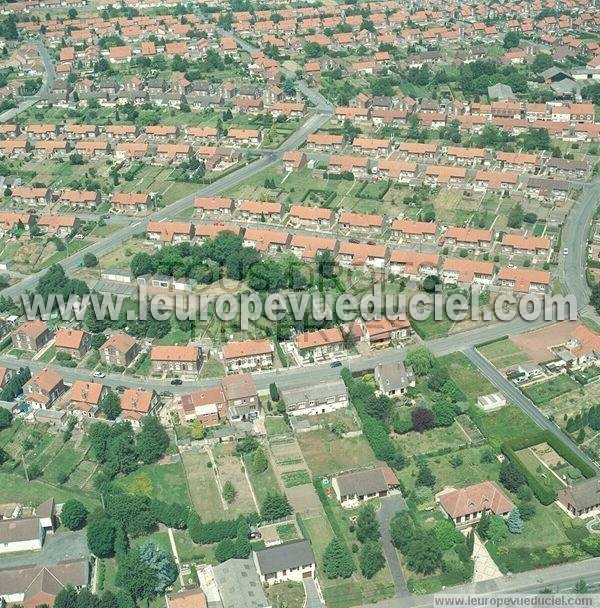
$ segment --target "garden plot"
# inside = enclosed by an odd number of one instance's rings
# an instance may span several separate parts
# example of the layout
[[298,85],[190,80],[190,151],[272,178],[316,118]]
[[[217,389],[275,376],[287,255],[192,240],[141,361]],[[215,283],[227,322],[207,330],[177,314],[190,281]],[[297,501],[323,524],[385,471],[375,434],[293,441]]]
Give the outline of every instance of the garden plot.
[[197,512],[207,521],[229,517],[230,512],[224,511],[216,481],[214,470],[209,456],[206,452],[188,451],[182,452],[182,459],[192,502]]
[[342,471],[374,464],[376,460],[375,456],[367,441],[362,435],[350,438],[338,438],[326,429],[317,430],[298,434],[297,439],[309,469],[314,476],[327,476]]
[[[545,450],[539,446],[534,446],[520,450],[516,452],[520,462],[527,468],[530,473],[536,477],[541,484],[557,491],[563,489],[566,485],[562,480],[548,465],[543,458],[539,457],[541,453],[544,457],[548,457],[547,450],[553,451],[547,444],[543,444],[547,446]],[[534,449],[539,447],[538,452]]]
[[258,510],[259,506],[256,503],[250,486],[244,471],[244,466],[238,456],[233,453],[235,449],[233,445],[225,444],[221,444],[216,446],[212,449],[213,457],[216,464],[216,473],[219,477],[221,488],[228,482],[232,484],[236,492],[236,496],[232,503],[227,506],[227,515],[232,518]]
[[485,442],[485,437],[471,419],[468,414],[462,414],[456,418],[456,423],[463,432],[468,438],[470,442],[475,445],[478,445]]

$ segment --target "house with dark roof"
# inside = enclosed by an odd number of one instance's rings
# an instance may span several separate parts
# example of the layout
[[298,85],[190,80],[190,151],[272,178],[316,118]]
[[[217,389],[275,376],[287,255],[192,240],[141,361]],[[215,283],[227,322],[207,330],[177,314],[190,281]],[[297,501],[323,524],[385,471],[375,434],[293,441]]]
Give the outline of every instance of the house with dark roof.
[[340,409],[347,408],[349,399],[348,393],[345,383],[339,379],[324,381],[317,383],[309,382],[300,386],[292,387],[288,387],[280,389],[280,396],[285,404],[288,414],[294,416],[314,415],[318,414],[329,413]]
[[316,570],[315,557],[310,543],[305,540],[297,540],[270,547],[253,552],[253,560],[261,581],[267,585],[289,581],[300,582],[305,578],[314,578]]
[[265,594],[254,564],[251,559],[232,559],[213,567],[214,578],[223,608],[269,608],[271,604]]
[[41,550],[44,540],[44,529],[39,517],[28,517],[20,519],[12,519],[0,520],[0,555],[10,553]]
[[384,497],[389,495],[390,491],[398,487],[399,483],[397,478],[391,468],[385,465],[382,465],[374,468],[356,471],[349,471],[333,477],[332,482],[332,487],[337,499],[344,508],[355,508],[362,502],[378,497]]
[[88,585],[90,578],[90,566],[88,560],[65,561],[52,565],[43,566],[31,565],[22,566],[0,570],[0,598],[9,603],[17,603],[27,608],[34,608],[41,605],[53,606],[57,595],[64,587],[69,585],[78,590]]
[[596,476],[589,479],[582,480],[558,492],[558,502],[572,514],[578,516],[600,510],[600,476]]
[[414,373],[411,367],[406,367],[403,361],[378,364],[375,368],[374,375],[378,385],[379,392],[389,397],[393,397],[403,395],[409,387],[414,387],[416,383]]

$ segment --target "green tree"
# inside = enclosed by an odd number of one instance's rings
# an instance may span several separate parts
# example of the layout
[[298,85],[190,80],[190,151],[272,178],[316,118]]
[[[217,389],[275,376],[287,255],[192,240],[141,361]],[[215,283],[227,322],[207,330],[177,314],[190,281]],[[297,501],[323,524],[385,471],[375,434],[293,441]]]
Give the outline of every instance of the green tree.
[[11,425],[13,417],[12,413],[9,409],[0,408],[0,430],[7,428]]
[[485,511],[482,515],[476,527],[478,534],[484,539],[488,539],[488,533],[490,525],[490,516],[489,512]]
[[234,558],[236,552],[235,547],[235,543],[230,539],[224,539],[217,544],[214,551],[215,559],[221,563]]
[[252,462],[252,466],[255,473],[259,474],[265,471],[268,467],[268,461],[263,448],[259,446],[255,451],[253,455]]
[[487,531],[487,538],[491,541],[496,544],[507,537],[508,533],[507,525],[504,519],[500,516],[496,515],[491,515],[490,520],[489,527]]
[[100,401],[100,411],[105,415],[107,419],[111,420],[115,420],[119,416],[121,412],[120,399],[118,395],[112,391],[109,391],[104,398]]
[[83,259],[83,263],[85,267],[89,268],[96,267],[98,264],[98,259],[93,253],[89,253],[89,252],[84,254]]
[[205,438],[206,434],[206,430],[201,422],[197,417],[192,424],[191,436],[193,440],[201,440]]
[[146,416],[142,421],[142,427],[137,436],[136,445],[139,456],[144,463],[149,464],[153,463],[163,457],[169,445],[169,438],[165,429],[156,416]]
[[434,528],[435,534],[441,546],[442,550],[447,550],[453,547],[458,541],[462,540],[462,534],[458,532],[453,522],[448,518],[437,523]]
[[580,594],[584,594],[588,593],[588,586],[585,580],[584,579],[580,579],[576,584],[574,588],[575,593]]
[[415,486],[424,486],[432,488],[435,487],[436,479],[433,473],[429,467],[426,463],[421,463],[419,466],[417,476],[415,482]]
[[237,495],[237,492],[231,481],[226,481],[224,485],[222,494],[225,501],[229,504],[233,503]]
[[360,510],[356,522],[356,536],[359,542],[364,543],[370,540],[374,541],[380,539],[380,530],[374,507],[372,504],[366,503]]
[[269,521],[279,519],[292,514],[292,508],[286,496],[276,492],[268,492],[261,506],[261,515],[264,520]]
[[136,549],[124,555],[120,561],[117,573],[116,580],[117,585],[128,592],[134,600],[144,600],[149,601],[157,595],[155,589],[157,585],[157,579],[154,571],[151,566],[142,560],[140,554],[140,550]]
[[67,585],[60,590],[56,596],[54,603],[54,608],[77,608],[78,604],[77,602],[78,596],[76,589],[70,585]]
[[88,511],[84,504],[74,498],[66,501],[63,505],[60,516],[61,522],[70,530],[78,530],[85,527],[88,515]]
[[169,586],[176,580],[178,573],[178,568],[171,553],[147,540],[139,549],[139,555],[140,561],[147,565],[151,569],[154,574],[155,582],[153,590],[157,595],[164,593],[165,589]]
[[499,478],[500,482],[511,492],[516,492],[522,485],[526,484],[526,478],[509,459],[505,459],[501,466]]
[[505,35],[503,43],[504,48],[508,50],[518,47],[520,40],[520,36],[519,32],[515,31],[510,31]]
[[338,537],[334,537],[326,547],[323,558],[323,565],[326,577],[329,579],[344,578],[349,578],[352,574],[354,570],[354,563],[352,557],[344,544]]
[[514,508],[510,513],[506,521],[507,526],[509,531],[514,534],[521,534],[523,531],[523,522],[518,508]]
[[156,527],[156,518],[151,510],[149,497],[121,492],[107,496],[106,502],[106,511],[109,516],[121,525],[128,535],[135,537],[145,535]]
[[385,560],[382,549],[381,543],[377,541],[369,541],[362,546],[359,555],[359,563],[362,575],[369,580],[380,570],[385,566]]
[[406,365],[411,367],[417,376],[423,376],[429,373],[433,366],[435,361],[433,354],[425,347],[418,347],[408,352],[406,359]]
[[410,569],[416,572],[424,574],[430,574],[436,570],[442,563],[442,552],[436,536],[420,530],[413,538],[407,548],[406,552],[407,564]]
[[89,523],[87,529],[87,542],[90,552],[97,557],[102,558],[110,557],[114,554],[115,531],[115,526],[109,517],[103,516]]

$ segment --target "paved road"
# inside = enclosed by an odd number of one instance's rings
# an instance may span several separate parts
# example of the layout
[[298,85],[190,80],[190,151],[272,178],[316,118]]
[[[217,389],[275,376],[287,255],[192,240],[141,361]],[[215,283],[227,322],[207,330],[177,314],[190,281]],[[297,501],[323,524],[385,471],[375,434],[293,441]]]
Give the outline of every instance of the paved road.
[[[473,583],[457,586],[447,590],[443,593],[454,594],[476,594],[491,595],[499,593],[538,593],[547,587],[556,592],[573,593],[575,584],[582,578],[586,581],[591,592],[597,592],[600,582],[600,557],[581,562],[561,565],[533,571],[508,576],[478,583]],[[419,596],[412,595],[403,599],[395,598],[376,603],[377,608],[428,608],[433,606],[434,594]],[[356,608],[372,608],[374,604],[368,604]]]
[[408,509],[406,502],[401,494],[395,494],[381,499],[381,507],[377,513],[377,518],[380,524],[383,550],[392,575],[396,591],[396,597],[410,597],[406,581],[397,552],[392,543],[390,532],[390,523],[392,519],[399,511],[403,511]]
[[562,233],[562,247],[568,249],[568,255],[561,254],[559,266],[562,282],[566,292],[576,296],[580,310],[586,307],[589,299],[590,291],[586,278],[585,270],[587,253],[587,239],[592,219],[600,201],[600,180],[595,180],[585,187],[566,219]]
[[600,472],[600,467],[583,452],[576,443],[575,443],[541,412],[513,383],[508,380],[486,359],[474,348],[472,347],[465,350],[467,356],[493,384],[505,394],[509,400],[517,405],[532,419],[542,428],[549,431],[565,443],[598,472]]
[[305,597],[304,608],[322,608],[326,605],[322,601],[317,589],[314,579],[310,578],[306,578],[302,580],[304,588],[305,593]]
[[44,44],[39,40],[32,40],[33,44],[36,48],[44,65],[45,71],[42,84],[36,95],[29,97],[23,100],[14,108],[8,110],[0,115],[0,122],[7,122],[13,119],[20,113],[28,109],[44,98],[52,88],[56,78],[56,74],[53,62]]

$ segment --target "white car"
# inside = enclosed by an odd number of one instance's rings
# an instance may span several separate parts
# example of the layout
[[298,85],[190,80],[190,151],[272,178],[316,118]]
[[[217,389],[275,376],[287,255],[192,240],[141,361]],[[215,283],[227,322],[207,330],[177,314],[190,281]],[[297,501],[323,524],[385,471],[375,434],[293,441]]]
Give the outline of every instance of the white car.
[[101,371],[97,371],[93,373],[93,376],[97,378],[103,378],[107,375],[103,372]]
[[564,248],[563,251],[563,255],[565,255],[565,256],[569,254],[569,252],[568,248]]

